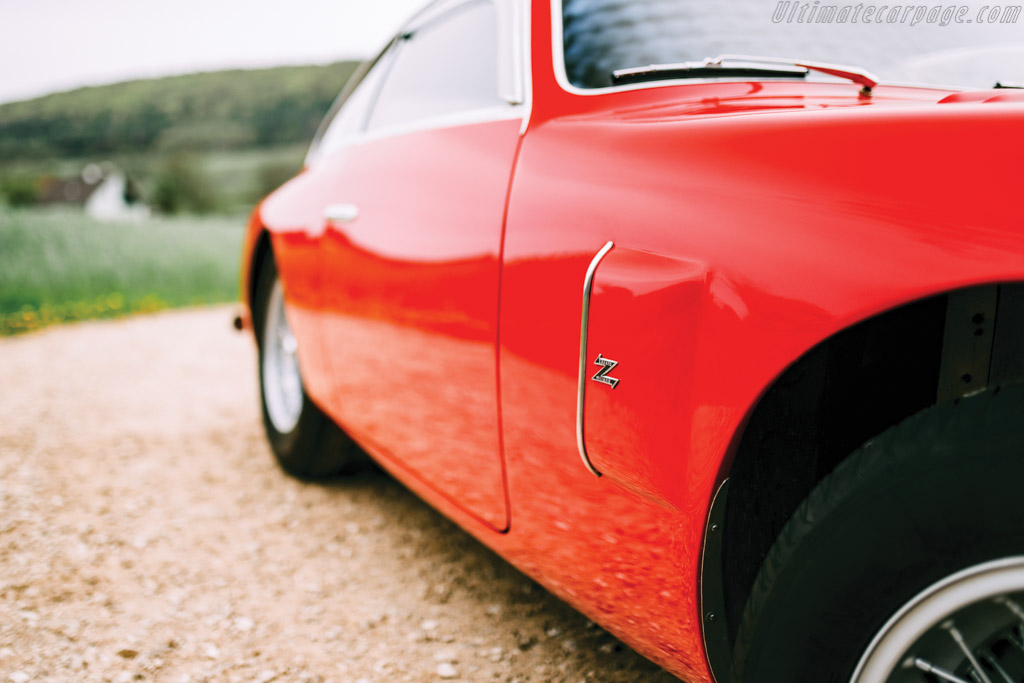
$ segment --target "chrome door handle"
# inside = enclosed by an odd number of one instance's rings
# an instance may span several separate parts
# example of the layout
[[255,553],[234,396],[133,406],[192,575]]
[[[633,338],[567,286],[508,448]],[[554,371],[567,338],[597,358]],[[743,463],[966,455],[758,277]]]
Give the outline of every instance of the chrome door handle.
[[324,216],[329,222],[346,223],[351,222],[357,219],[359,215],[359,210],[356,205],[348,203],[330,204],[324,210]]

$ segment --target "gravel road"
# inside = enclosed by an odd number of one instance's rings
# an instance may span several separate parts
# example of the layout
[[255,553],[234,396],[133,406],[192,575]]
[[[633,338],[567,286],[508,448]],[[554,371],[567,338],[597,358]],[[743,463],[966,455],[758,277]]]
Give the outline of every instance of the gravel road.
[[376,469],[322,484],[306,484],[287,477],[273,463],[259,420],[252,340],[230,329],[231,308],[219,307],[60,327],[0,341],[3,389],[0,393],[0,682],[55,681],[553,681],[675,681],[545,591]]

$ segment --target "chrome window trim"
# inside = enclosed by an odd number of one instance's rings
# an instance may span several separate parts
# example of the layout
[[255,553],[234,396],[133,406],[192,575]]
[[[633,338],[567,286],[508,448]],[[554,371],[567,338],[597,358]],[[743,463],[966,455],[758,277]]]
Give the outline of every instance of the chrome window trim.
[[511,2],[498,0],[496,4],[499,24],[499,96],[511,105],[522,105],[525,100],[525,75],[522,68],[524,61],[524,48],[522,38],[524,29],[523,20],[523,3],[516,0]]
[[499,28],[498,44],[499,54],[499,96],[510,104],[519,105],[526,101],[526,72],[522,69],[530,48],[528,41],[524,44],[522,37],[528,26],[529,8],[528,1],[520,0],[436,0],[422,9],[407,22],[393,40],[396,41],[409,36],[462,7],[481,2],[490,2],[495,8],[498,16]]
[[[523,50],[523,35],[528,24],[529,12],[524,10],[527,0],[434,0],[407,21],[389,43],[389,49],[400,54],[402,40],[433,23],[444,19],[460,9],[474,4],[489,3],[494,7],[498,18],[498,37],[499,91],[497,97],[506,101],[510,107],[518,108],[526,105],[529,99],[526,88],[527,69],[524,65],[524,57],[529,54],[529,42]],[[473,123],[504,120],[526,116],[522,111],[509,115],[505,107],[493,106],[437,116],[371,131],[365,128],[372,116],[372,107],[362,133],[353,137],[353,142],[403,134],[414,131],[438,129],[457,125],[464,120]],[[496,113],[489,118],[482,116],[483,111]],[[507,64],[507,70],[501,67]]]
[[587,367],[587,349],[590,303],[594,276],[601,261],[614,247],[614,242],[608,241],[592,260],[585,275],[582,302],[580,344],[576,423],[576,436],[579,453],[584,466],[592,474],[598,477],[603,476],[593,465],[590,460],[586,448],[584,426],[584,415],[586,384],[588,376]]
[[[316,161],[319,156],[318,152],[325,134],[338,115],[343,107],[372,70],[385,59],[393,60],[394,48],[399,36],[397,35],[391,38],[384,47],[376,56],[361,63],[349,78],[321,121],[311,141],[304,160],[304,166],[309,166]],[[360,132],[351,137],[355,140],[364,132],[377,95],[383,82],[383,78],[376,86],[377,92],[370,94],[371,104],[368,108],[360,127]],[[382,68],[387,69],[389,65],[385,64]]]
[[519,136],[525,135],[532,117],[533,101],[532,72],[533,55],[532,42],[532,0],[514,0],[514,4],[519,9],[516,13],[518,20],[517,30],[520,47],[518,62],[518,70],[521,75],[522,95],[523,118]]
[[383,127],[370,131],[365,131],[352,138],[349,146],[405,135],[410,133],[507,120],[520,120],[524,115],[519,105],[511,105],[499,106],[468,110],[451,114],[446,114],[411,122]]
[[497,0],[433,0],[411,16],[400,28],[396,37],[403,37],[412,34],[439,19],[451,11],[467,5],[485,1],[495,2]]
[[[315,153],[326,129],[348,99],[372,68],[385,59],[390,60],[382,68],[389,69],[400,49],[400,44],[403,38],[462,6],[484,1],[492,2],[498,11],[499,29],[506,42],[498,48],[512,50],[511,56],[505,56],[509,63],[510,71],[505,77],[506,94],[498,93],[508,101],[508,106],[498,105],[437,116],[371,131],[367,127],[380,91],[387,77],[381,79],[371,97],[373,104],[369,107],[360,131],[349,138],[343,149],[368,142],[418,132],[496,121],[521,119],[520,136],[526,133],[532,112],[532,52],[530,38],[530,0],[434,0],[410,18],[389,41],[376,57],[363,63],[346,84],[318,128],[306,157],[305,166],[310,166],[319,161],[320,156]],[[499,65],[504,56],[499,53]],[[499,73],[499,88],[502,79]]]

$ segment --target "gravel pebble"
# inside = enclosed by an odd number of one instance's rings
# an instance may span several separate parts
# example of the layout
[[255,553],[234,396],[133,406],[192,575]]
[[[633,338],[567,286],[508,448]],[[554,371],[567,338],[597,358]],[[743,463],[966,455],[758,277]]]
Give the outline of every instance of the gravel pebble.
[[[349,478],[314,485],[286,477],[274,462],[262,432],[253,340],[230,329],[233,307],[216,307],[67,325],[0,340],[0,361],[7,390],[0,396],[0,682],[164,680],[172,683],[308,681],[312,683],[370,683],[461,678],[468,681],[577,681],[598,670],[602,683],[676,680],[627,648],[607,647],[609,637],[385,475],[371,468]],[[579,648],[566,657],[566,638]]]

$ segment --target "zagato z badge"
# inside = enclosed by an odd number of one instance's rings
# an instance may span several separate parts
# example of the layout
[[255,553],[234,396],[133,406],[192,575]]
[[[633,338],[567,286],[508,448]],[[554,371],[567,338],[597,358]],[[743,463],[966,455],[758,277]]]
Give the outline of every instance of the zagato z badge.
[[604,358],[600,353],[594,363],[603,367],[590,379],[605,384],[614,389],[620,380],[607,375],[620,363],[613,360]]

